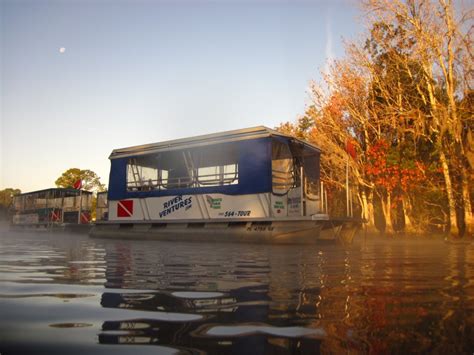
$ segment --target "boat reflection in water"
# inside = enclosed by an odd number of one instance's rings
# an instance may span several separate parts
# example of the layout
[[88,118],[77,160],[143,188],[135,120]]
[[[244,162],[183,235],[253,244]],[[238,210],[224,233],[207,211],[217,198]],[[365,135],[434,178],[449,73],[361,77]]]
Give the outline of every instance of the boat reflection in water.
[[[474,339],[470,325],[474,324],[474,300],[473,275],[474,247],[452,246],[446,255],[446,245],[438,241],[374,241],[345,250],[334,245],[316,247],[256,245],[240,245],[159,243],[156,248],[149,248],[150,244],[128,243],[116,244],[106,252],[106,287],[123,292],[107,292],[102,295],[102,307],[151,312],[141,317],[104,322],[99,342],[120,344],[141,343],[158,344],[192,352],[223,353],[266,353],[373,352],[380,353],[394,351],[450,349],[460,353],[467,349],[466,339]],[[439,332],[446,327],[455,329],[461,332]],[[144,292],[136,290],[157,290]]]
[[[326,331],[321,327],[317,304],[321,297],[318,287],[322,282],[317,263],[321,260],[321,254],[308,252],[308,266],[301,263],[292,264],[289,274],[285,275],[285,266],[280,263],[293,248],[240,245],[231,252],[224,246],[209,244],[179,244],[179,256],[174,253],[175,244],[159,243],[160,251],[147,249],[125,242],[106,252],[106,286],[112,289],[130,290],[126,292],[106,292],[101,295],[101,306],[108,308],[115,308],[147,312],[147,317],[109,321],[104,321],[98,342],[109,344],[153,344],[170,346],[183,350],[212,353],[230,350],[234,352],[273,353],[312,353],[320,351],[321,339],[326,338]],[[304,250],[296,247],[297,258],[303,256]],[[146,292],[136,291],[144,289],[158,289]]]
[[5,354],[88,354],[108,352],[119,353],[250,353],[254,354],[375,353],[470,353],[474,347],[474,244],[448,244],[436,239],[360,240],[347,249],[334,245],[293,245],[194,243],[90,239],[83,235],[6,233],[0,236],[0,353]]

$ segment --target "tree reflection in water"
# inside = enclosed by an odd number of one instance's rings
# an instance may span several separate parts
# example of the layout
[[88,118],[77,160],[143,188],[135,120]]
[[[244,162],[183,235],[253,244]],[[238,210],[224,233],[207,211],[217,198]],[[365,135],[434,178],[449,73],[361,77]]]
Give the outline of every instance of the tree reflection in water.
[[[450,302],[463,297],[472,301],[472,287],[467,294],[465,288],[456,292],[455,280],[463,279],[463,284],[471,282],[472,265],[465,260],[472,257],[472,251],[454,247],[442,264],[444,245],[435,241],[427,241],[429,249],[410,247],[403,241],[380,242],[376,241],[345,249],[338,246],[301,247],[297,246],[269,246],[157,243],[154,249],[143,247],[150,244],[119,243],[106,253],[107,273],[107,286],[122,289],[157,290],[139,295],[127,293],[103,293],[101,306],[135,309],[166,313],[167,319],[139,319],[120,322],[105,322],[100,337],[101,341],[117,343],[134,340],[158,344],[215,353],[229,348],[236,352],[279,353],[305,353],[358,351],[375,353],[416,349],[423,351],[438,349],[440,339],[448,339],[440,331],[448,322],[472,324],[472,309],[467,321],[461,320]],[[217,326],[228,326],[236,328],[249,324],[253,330],[243,334],[209,334],[207,330]],[[315,334],[275,334],[259,331],[257,325],[264,328],[291,329],[301,328],[323,332]],[[456,344],[461,353],[465,348],[465,338],[452,334],[451,346]],[[202,315],[199,319],[185,321],[175,318],[184,315]],[[196,293],[186,298],[174,296],[181,291],[191,291]],[[465,336],[473,336],[471,328],[464,327]],[[450,273],[443,279],[436,276],[439,272]],[[110,334],[112,328],[126,333]],[[138,330],[135,323],[148,326]],[[206,292],[206,298],[199,297],[199,292]],[[211,292],[219,292],[214,298]]]
[[0,290],[0,353],[89,353],[107,351],[147,352],[288,354],[341,353],[389,353],[421,352],[470,353],[474,347],[474,244],[450,244],[431,238],[424,239],[360,240],[348,249],[335,245],[307,246],[289,246],[183,243],[89,239],[85,236],[3,233],[0,240]]

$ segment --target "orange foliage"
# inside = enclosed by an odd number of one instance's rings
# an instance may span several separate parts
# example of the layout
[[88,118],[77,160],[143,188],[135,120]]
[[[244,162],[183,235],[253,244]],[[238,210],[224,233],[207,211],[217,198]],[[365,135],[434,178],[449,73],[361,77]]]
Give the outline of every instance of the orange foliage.
[[369,149],[367,153],[368,161],[366,167],[366,172],[368,176],[371,176],[375,184],[384,188],[391,193],[397,186],[401,188],[402,191],[407,192],[411,190],[415,186],[425,180],[425,171],[426,169],[423,163],[419,161],[414,161],[409,164],[402,165],[399,161],[395,161],[390,155],[390,148],[388,144],[385,140],[381,139]]

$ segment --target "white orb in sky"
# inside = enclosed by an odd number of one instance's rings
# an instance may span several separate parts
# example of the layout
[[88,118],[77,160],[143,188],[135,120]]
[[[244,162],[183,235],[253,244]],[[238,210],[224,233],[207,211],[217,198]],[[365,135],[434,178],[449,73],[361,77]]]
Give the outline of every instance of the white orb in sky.
[[61,47],[59,50],[59,51],[61,54],[65,53],[66,49],[65,47]]

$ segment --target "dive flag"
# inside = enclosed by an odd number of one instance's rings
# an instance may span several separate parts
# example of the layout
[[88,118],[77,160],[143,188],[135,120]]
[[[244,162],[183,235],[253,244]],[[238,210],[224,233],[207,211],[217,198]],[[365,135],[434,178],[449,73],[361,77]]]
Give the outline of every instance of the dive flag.
[[131,217],[133,214],[133,200],[122,200],[117,202],[117,217]]
[[78,180],[74,183],[73,187],[78,190],[82,188],[82,180],[78,179],[80,180]]

